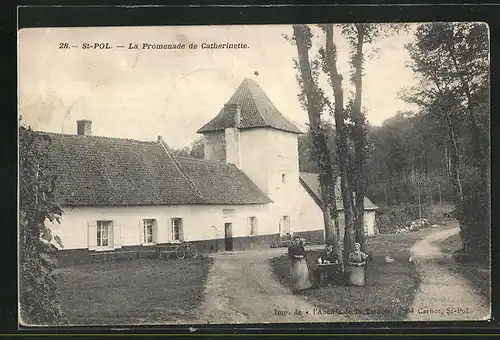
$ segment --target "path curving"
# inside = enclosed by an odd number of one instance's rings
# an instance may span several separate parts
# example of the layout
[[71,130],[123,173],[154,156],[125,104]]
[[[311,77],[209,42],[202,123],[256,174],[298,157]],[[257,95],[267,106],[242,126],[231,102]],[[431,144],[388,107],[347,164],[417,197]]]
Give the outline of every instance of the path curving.
[[[213,254],[214,262],[208,275],[205,294],[205,300],[201,307],[199,324],[271,323],[330,322],[341,322],[346,320],[340,315],[314,315],[312,305],[304,300],[300,295],[294,295],[274,279],[268,260],[286,253],[285,248],[254,251]],[[301,311],[302,315],[294,315],[296,310]]]
[[[214,262],[209,272],[206,284],[204,301],[198,313],[199,319],[192,322],[199,324],[278,323],[338,322],[361,321],[359,320],[349,320],[345,315],[317,315],[313,314],[314,306],[299,295],[294,295],[274,278],[269,260],[287,253],[285,248],[232,252],[213,254]],[[440,251],[436,244],[459,232],[458,226],[450,228],[439,229],[427,235],[411,248],[412,257],[420,277],[421,282],[412,305],[413,312],[408,314],[406,321],[489,320],[491,312],[489,302],[479,293],[475,287],[459,274],[452,270],[454,263],[452,258]],[[295,310],[302,311],[301,315],[294,314]]]
[[490,304],[477,290],[470,282],[451,269],[454,260],[449,255],[442,253],[436,244],[458,233],[460,228],[455,224],[452,228],[440,229],[428,235],[412,247],[411,251],[413,260],[420,277],[421,282],[413,303],[413,312],[408,314],[407,321],[453,321],[476,320],[486,320],[490,318],[491,314]]

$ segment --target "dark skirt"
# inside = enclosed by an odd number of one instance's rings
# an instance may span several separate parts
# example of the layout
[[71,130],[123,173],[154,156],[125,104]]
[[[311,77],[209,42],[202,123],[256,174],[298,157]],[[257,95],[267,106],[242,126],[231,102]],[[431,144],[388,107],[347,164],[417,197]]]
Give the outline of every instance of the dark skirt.
[[305,259],[298,260],[292,261],[290,269],[290,287],[293,292],[296,292],[307,289],[312,287],[312,283],[310,277],[308,267]]

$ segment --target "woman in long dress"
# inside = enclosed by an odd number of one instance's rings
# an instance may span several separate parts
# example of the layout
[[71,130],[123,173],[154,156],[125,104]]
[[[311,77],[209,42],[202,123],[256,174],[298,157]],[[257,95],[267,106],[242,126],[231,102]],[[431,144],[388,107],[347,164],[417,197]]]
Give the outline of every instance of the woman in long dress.
[[288,255],[291,260],[290,275],[290,287],[293,293],[295,294],[301,291],[312,287],[312,283],[310,278],[309,271],[306,261],[306,252],[302,243],[299,237],[295,237],[291,245],[288,249]]
[[349,280],[349,285],[360,286],[365,286],[365,271],[366,263],[368,255],[361,251],[361,246],[359,243],[355,243],[354,247],[354,251],[349,255],[348,262],[350,267]]

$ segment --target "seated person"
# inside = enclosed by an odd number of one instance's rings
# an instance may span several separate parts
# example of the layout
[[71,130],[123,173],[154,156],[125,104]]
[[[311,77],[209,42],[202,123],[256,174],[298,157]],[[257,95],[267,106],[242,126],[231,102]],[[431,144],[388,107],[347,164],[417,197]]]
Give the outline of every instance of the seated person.
[[342,271],[342,260],[340,255],[334,249],[333,243],[329,242],[325,249],[317,260],[318,264],[323,264],[327,263],[332,264],[340,264],[339,268],[332,268],[329,270],[319,270],[319,281],[322,282],[326,281],[331,282],[334,280],[336,272],[331,272],[331,270],[336,271]]

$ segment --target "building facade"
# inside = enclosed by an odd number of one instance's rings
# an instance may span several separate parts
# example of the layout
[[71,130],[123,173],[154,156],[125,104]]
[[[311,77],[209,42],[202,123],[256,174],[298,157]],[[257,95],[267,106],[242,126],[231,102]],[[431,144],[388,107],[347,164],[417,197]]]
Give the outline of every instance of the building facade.
[[[103,251],[118,251],[130,249],[152,249],[158,244],[186,241],[193,242],[201,252],[248,249],[268,246],[286,233],[297,233],[315,242],[324,242],[323,217],[318,193],[319,187],[317,174],[300,173],[298,157],[298,136],[301,132],[276,109],[264,92],[254,80],[245,79],[219,113],[213,119],[198,130],[204,139],[205,160],[173,156],[160,136],[156,142],[148,142],[95,136],[91,136],[91,121],[78,121],[77,135],[67,135],[47,133],[52,141],[49,146],[49,163],[56,178],[56,198],[63,208],[61,223],[52,225],[51,230],[60,237],[64,247],[59,250],[61,258],[77,262],[86,262],[92,253]],[[374,216],[376,207],[367,198],[364,205],[367,210],[365,227],[367,236],[374,233]]]

